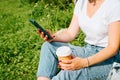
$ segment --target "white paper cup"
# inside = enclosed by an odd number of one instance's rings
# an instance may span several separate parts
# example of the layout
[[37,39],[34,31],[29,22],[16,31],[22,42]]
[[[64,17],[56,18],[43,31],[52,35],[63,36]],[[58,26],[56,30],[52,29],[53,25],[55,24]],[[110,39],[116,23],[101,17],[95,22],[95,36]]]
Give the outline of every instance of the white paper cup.
[[69,60],[73,57],[71,57],[72,50],[67,46],[61,46],[63,47],[59,47],[56,52],[56,56],[57,55],[59,60]]

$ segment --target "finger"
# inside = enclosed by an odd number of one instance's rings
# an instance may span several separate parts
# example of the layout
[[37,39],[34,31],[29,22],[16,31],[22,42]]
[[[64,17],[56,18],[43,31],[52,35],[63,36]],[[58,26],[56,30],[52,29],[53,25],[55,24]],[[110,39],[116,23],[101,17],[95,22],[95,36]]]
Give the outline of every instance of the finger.
[[71,65],[73,64],[64,64],[66,63],[59,62],[59,65],[61,69],[66,70],[74,70],[73,66]]
[[71,65],[72,64],[67,64],[60,62],[59,61],[59,65],[62,67],[70,67]]
[[60,68],[64,70],[73,70],[71,66],[61,66],[60,64]]
[[48,38],[47,34],[44,38],[44,39],[46,42]]
[[41,32],[41,37],[44,38],[44,34],[45,33]]
[[73,62],[70,60],[61,60],[61,62],[67,64],[71,64]]

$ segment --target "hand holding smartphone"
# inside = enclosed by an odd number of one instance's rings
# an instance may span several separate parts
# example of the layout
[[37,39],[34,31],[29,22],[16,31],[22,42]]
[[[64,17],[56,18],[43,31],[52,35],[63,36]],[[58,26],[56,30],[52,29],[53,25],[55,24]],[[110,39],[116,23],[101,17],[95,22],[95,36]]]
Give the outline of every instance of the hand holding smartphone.
[[29,21],[38,29],[45,34],[43,35],[46,36],[47,35],[49,40],[53,39],[51,35],[38,24],[35,20],[31,19]]

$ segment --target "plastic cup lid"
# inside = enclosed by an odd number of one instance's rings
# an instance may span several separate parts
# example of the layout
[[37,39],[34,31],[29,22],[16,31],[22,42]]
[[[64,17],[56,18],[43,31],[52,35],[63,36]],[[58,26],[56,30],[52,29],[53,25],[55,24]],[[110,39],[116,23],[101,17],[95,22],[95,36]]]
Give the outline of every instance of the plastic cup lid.
[[60,57],[69,56],[72,52],[72,50],[67,46],[61,46],[63,47],[59,47],[56,52],[57,56],[62,56]]

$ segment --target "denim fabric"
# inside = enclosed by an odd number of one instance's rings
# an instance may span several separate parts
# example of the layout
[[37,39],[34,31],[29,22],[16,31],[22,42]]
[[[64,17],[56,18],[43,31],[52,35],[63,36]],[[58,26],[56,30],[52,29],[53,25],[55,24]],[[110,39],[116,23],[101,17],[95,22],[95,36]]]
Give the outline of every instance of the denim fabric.
[[37,77],[41,76],[43,77],[47,77],[51,79],[52,80],[99,80],[97,79],[102,80],[106,80],[106,79],[114,61],[120,61],[120,53],[113,57],[103,62],[87,68],[85,68],[78,70],[61,70],[57,75],[58,67],[57,69],[58,65],[58,59],[56,53],[56,49],[61,46],[69,46],[72,50],[72,54],[79,57],[84,57],[82,58],[86,57],[91,56],[95,54],[104,48],[102,47],[95,46],[88,44],[83,47],[75,46],[70,44],[58,42],[52,42],[50,43],[46,42],[42,45],[40,55],[40,59],[38,67]]
[[118,63],[114,62],[111,70],[107,79],[108,80],[120,80],[120,63]]

